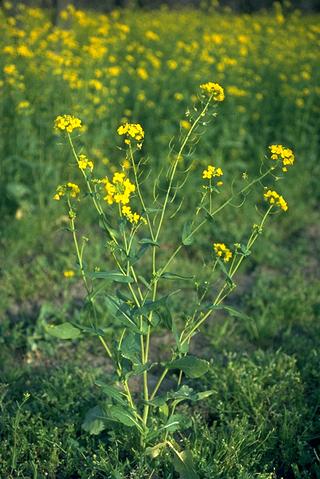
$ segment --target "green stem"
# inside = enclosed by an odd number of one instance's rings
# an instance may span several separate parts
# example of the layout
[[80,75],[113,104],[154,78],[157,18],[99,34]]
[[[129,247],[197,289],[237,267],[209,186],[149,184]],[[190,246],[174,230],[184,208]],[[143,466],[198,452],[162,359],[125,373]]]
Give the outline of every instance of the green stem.
[[[83,266],[82,253],[81,255],[75,228],[74,213],[69,197],[67,201],[68,203],[69,211],[70,227],[72,234],[76,252],[77,257],[81,273],[82,278],[86,289],[89,301],[91,307],[93,312],[94,318],[96,318],[96,312],[93,301],[91,291],[89,287]],[[101,335],[98,335],[99,339],[107,353],[110,358],[112,358],[112,354],[110,349]]]

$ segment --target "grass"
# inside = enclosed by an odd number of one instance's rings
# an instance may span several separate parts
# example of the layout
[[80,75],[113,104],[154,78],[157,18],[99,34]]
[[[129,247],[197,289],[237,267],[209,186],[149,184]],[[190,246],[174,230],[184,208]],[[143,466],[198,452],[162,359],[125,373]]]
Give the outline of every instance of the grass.
[[[115,169],[120,159],[115,131],[121,120],[141,121],[146,131],[145,155],[156,170],[167,165],[168,144],[173,135],[179,136],[179,123],[188,107],[192,112],[193,96],[201,81],[219,81],[226,88],[226,101],[194,154],[199,168],[213,161],[224,166],[227,185],[245,171],[252,176],[268,143],[281,142],[293,148],[298,161],[280,188],[289,203],[289,213],[270,220],[265,236],[258,241],[255,252],[237,278],[238,287],[232,301],[245,315],[241,318],[220,315],[209,323],[194,345],[194,354],[201,352],[211,361],[208,375],[189,386],[201,390],[213,389],[213,395],[203,402],[179,407],[191,420],[177,440],[192,450],[200,478],[243,479],[320,479],[319,368],[320,352],[319,199],[319,157],[317,62],[317,18],[283,11],[244,17],[222,12],[134,12],[113,13],[107,20],[94,13],[70,13],[67,21],[71,27],[64,39],[63,26],[55,30],[44,22],[47,14],[37,10],[20,10],[16,26],[9,22],[10,11],[2,9],[0,15],[5,25],[0,57],[1,72],[6,65],[15,64],[22,78],[4,73],[0,84],[2,89],[1,155],[3,164],[1,207],[2,215],[0,309],[0,408],[0,477],[6,479],[25,478],[163,478],[176,478],[169,452],[144,462],[130,430],[123,428],[119,437],[110,429],[96,436],[87,434],[81,427],[87,409],[105,400],[95,383],[97,379],[111,380],[109,364],[103,358],[103,352],[94,340],[61,343],[47,335],[45,324],[69,319],[84,320],[84,291],[78,276],[68,281],[62,278],[62,271],[76,268],[64,212],[51,201],[56,185],[69,178],[71,157],[52,131],[54,116],[63,113],[79,114],[88,129],[77,141],[87,145],[88,155],[94,159],[101,176]],[[240,222],[234,209],[227,213],[173,264],[176,270],[186,266],[190,274],[201,272],[205,259],[202,253],[216,234],[231,243],[246,235],[251,226],[252,211],[246,206]],[[82,210],[83,234],[91,233],[88,248],[92,268],[100,263],[102,239],[86,206]],[[97,59],[87,43],[103,26],[110,30],[100,34],[109,53]],[[186,211],[182,211],[163,240],[168,250],[184,224]],[[192,206],[199,180],[193,170],[189,187],[187,208]],[[8,51],[8,47],[26,45],[34,52],[33,58]],[[185,311],[188,305],[183,297],[173,304],[177,312]],[[155,357],[170,349],[169,339],[162,348],[152,350]],[[52,67],[62,59],[70,59],[59,72]],[[104,324],[109,325],[102,302],[99,313]],[[102,78],[101,91],[91,80]],[[149,30],[158,34],[160,39],[151,41]],[[178,67],[171,70],[167,61],[177,61]],[[148,78],[142,79],[140,68],[147,70]],[[121,73],[114,75],[113,66],[121,66]],[[21,109],[21,101],[28,101],[30,105]]]

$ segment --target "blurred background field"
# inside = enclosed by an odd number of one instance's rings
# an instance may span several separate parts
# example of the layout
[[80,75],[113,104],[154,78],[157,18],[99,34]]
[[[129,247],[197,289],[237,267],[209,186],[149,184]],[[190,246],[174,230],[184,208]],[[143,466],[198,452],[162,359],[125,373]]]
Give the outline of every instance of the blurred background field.
[[[97,393],[93,385],[96,376],[108,374],[108,368],[100,358],[96,343],[74,343],[71,348],[47,336],[44,324],[69,318],[81,320],[84,292],[77,271],[63,207],[52,200],[57,185],[68,180],[81,181],[75,174],[69,149],[52,128],[57,115],[68,113],[78,116],[86,127],[77,140],[102,177],[116,170],[124,159],[116,129],[124,120],[142,123],[146,136],[142,154],[152,167],[153,175],[169,164],[169,143],[188,130],[200,82],[213,81],[222,84],[227,96],[194,151],[195,167],[190,176],[187,209],[195,203],[201,169],[212,162],[224,168],[226,185],[258,171],[269,144],[280,143],[295,150],[296,164],[278,188],[289,203],[289,212],[273,219],[238,280],[239,286],[232,300],[251,320],[223,317],[211,322],[197,347],[212,361],[211,371],[199,387],[214,389],[217,393],[199,408],[193,408],[195,426],[187,437],[202,478],[281,478],[308,479],[320,477],[319,455],[320,305],[319,145],[320,77],[319,60],[320,16],[314,11],[297,10],[295,5],[275,3],[271,9],[242,14],[243,4],[232,4],[234,10],[203,2],[197,8],[189,3],[173,9],[163,5],[151,10],[133,7],[94,10],[69,7],[55,10],[2,1],[0,12],[0,78],[1,236],[0,333],[1,424],[0,477],[53,478],[151,477],[135,457],[129,457],[115,446],[116,441],[112,434],[89,438],[80,428],[84,412]],[[246,207],[240,219],[235,208],[205,231],[199,241],[183,254],[191,273],[202,271],[203,251],[219,235],[232,244],[252,226],[252,209]],[[84,234],[89,238],[90,268],[104,262],[103,237],[95,228],[95,218],[86,207],[80,215]],[[174,237],[178,239],[186,216],[184,210],[175,218],[165,241],[170,249]],[[174,478],[166,458],[155,465],[155,477]],[[63,276],[67,269],[76,272],[70,280]],[[101,320],[112,327],[101,306]],[[29,392],[31,396],[22,404],[24,392]]]

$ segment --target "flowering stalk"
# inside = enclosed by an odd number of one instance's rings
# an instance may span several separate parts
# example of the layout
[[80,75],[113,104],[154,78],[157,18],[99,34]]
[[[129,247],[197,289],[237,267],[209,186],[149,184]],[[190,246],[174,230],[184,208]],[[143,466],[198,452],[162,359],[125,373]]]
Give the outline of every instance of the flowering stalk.
[[[130,180],[129,173],[124,168],[109,177],[95,179],[93,175],[94,163],[84,155],[76,153],[71,135],[73,130],[81,127],[81,121],[69,115],[58,117],[55,127],[66,132],[72,153],[81,172],[95,209],[102,220],[105,232],[111,241],[107,243],[117,271],[97,271],[90,274],[90,278],[105,278],[122,285],[125,291],[117,290],[114,296],[106,294],[110,306],[109,310],[121,325],[120,335],[111,348],[99,331],[98,337],[112,361],[123,388],[120,392],[118,385],[105,387],[108,401],[105,411],[106,417],[125,426],[135,427],[139,435],[142,448],[161,440],[155,447],[162,448],[166,445],[179,456],[179,452],[168,439],[170,435],[170,422],[180,401],[193,397],[179,396],[184,374],[198,377],[207,371],[209,363],[188,354],[190,341],[217,308],[231,309],[222,305],[235,286],[233,279],[264,227],[269,214],[276,209],[288,211],[287,201],[277,192],[267,188],[263,196],[268,205],[259,225],[255,225],[245,245],[235,243],[234,248],[227,245],[218,238],[214,238],[213,249],[214,256],[206,284],[202,289],[195,284],[198,299],[180,330],[173,324],[167,300],[175,291],[159,298],[158,292],[160,279],[191,279],[167,270],[183,247],[188,247],[196,235],[209,220],[211,221],[238,197],[245,196],[255,185],[260,184],[268,177],[276,178],[272,171],[279,166],[284,174],[294,161],[294,156],[291,150],[275,144],[270,147],[272,165],[238,191],[232,191],[229,197],[218,206],[214,207],[215,197],[223,185],[223,169],[211,164],[202,172],[203,187],[200,200],[183,230],[180,242],[165,259],[163,265],[158,265],[157,248],[161,247],[159,240],[169,207],[176,197],[173,192],[178,166],[185,149],[201,120],[208,112],[211,103],[223,101],[225,92],[218,84],[209,82],[200,86],[206,100],[203,107],[184,138],[168,175],[168,183],[160,209],[149,208],[140,181],[139,163],[134,156],[142,147],[144,132],[141,124],[127,123],[118,127],[118,134],[123,137],[134,180]],[[176,345],[173,349],[171,360],[165,362],[163,370],[153,390],[149,391],[148,372],[153,365],[149,362],[151,334],[161,320],[172,332]],[[86,289],[96,329],[98,320],[94,302],[95,294],[93,288],[89,285],[83,265],[84,243],[80,249],[75,228],[75,213],[70,199],[78,198],[81,190],[77,184],[69,182],[58,187],[53,199],[60,200],[66,195],[71,229],[81,275]],[[157,394],[166,376],[173,370],[178,370],[177,391],[158,398]],[[143,401],[138,403],[130,388],[131,376],[141,376]],[[148,250],[150,255],[149,272],[150,279],[144,277],[145,271],[140,272],[138,261]],[[164,401],[167,406],[167,424],[159,422],[159,417],[150,413]],[[75,327],[63,331],[63,339],[72,338]],[[208,298],[212,281],[215,286],[215,299]],[[138,238],[145,227],[150,238]],[[102,196],[108,210],[108,219],[101,201]],[[133,207],[137,197],[141,213]],[[185,181],[175,187],[183,188]],[[126,409],[123,404],[123,397],[126,401]],[[59,332],[59,325],[54,330]],[[152,416],[152,431],[150,417]]]

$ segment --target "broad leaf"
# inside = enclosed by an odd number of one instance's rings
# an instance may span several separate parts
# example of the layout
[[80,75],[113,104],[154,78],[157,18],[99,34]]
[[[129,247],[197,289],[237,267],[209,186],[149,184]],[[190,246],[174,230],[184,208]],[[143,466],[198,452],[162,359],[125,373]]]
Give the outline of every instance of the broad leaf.
[[60,339],[73,339],[77,338],[80,334],[80,330],[72,325],[71,323],[67,322],[66,322],[59,325],[47,325],[46,330],[50,335],[56,337]]
[[99,386],[103,392],[104,393],[110,398],[114,399],[117,402],[123,405],[127,404],[125,397],[126,398],[125,394],[113,386],[104,383],[99,381],[96,381],[97,386]]
[[125,302],[114,296],[108,295],[105,299],[105,304],[109,312],[114,318],[118,320],[124,325],[133,331],[138,333],[140,332],[132,317],[132,312],[130,306]]
[[146,454],[150,455],[152,458],[156,458],[160,454],[162,449],[165,447],[166,447],[166,442],[162,442],[152,447],[147,447],[146,450]]
[[121,355],[124,357],[128,359],[134,364],[140,364],[141,362],[141,349],[140,336],[137,334],[129,332],[124,338],[121,344],[121,349],[120,347]]
[[183,430],[191,426],[191,418],[181,414],[173,414],[175,415],[170,416],[164,428],[170,432],[174,432],[179,429]]
[[189,355],[175,360],[166,365],[168,369],[179,369],[183,371],[188,377],[193,378],[197,378],[205,374],[209,370],[209,365],[208,361],[197,358],[193,356]]
[[213,391],[211,390],[200,392],[195,392],[193,389],[186,385],[183,385],[178,391],[172,392],[168,392],[167,394],[167,398],[170,399],[174,399],[176,403],[176,404],[184,400],[197,401],[205,399],[213,394]]
[[144,238],[138,241],[140,242],[138,243],[143,244],[148,244],[148,245],[160,247],[160,244],[159,243],[154,241],[150,238]]
[[133,376],[140,376],[144,372],[150,370],[153,366],[157,364],[158,363],[147,362],[149,363],[134,365],[136,364],[133,365],[132,370],[126,373],[125,376],[128,379]]
[[98,434],[106,428],[105,417],[105,415],[103,409],[99,406],[95,406],[95,407],[91,409],[88,411],[82,424],[83,429],[91,434],[96,435]]
[[124,425],[130,427],[136,427],[140,429],[141,429],[141,427],[134,416],[130,414],[126,408],[119,406],[111,406],[107,408],[108,417],[115,422],[119,422]]
[[199,479],[199,477],[195,470],[191,452],[188,450],[180,452],[174,450],[174,458],[173,462],[175,470],[180,475],[180,479]]
[[133,278],[127,275],[123,275],[121,272],[113,271],[107,272],[109,271],[99,271],[97,272],[87,273],[87,276],[93,279],[101,279],[113,281],[121,283],[131,283],[134,281]]
[[192,231],[192,221],[188,221],[184,224],[182,234],[182,241],[183,245],[188,246],[192,244],[194,240],[193,236],[191,235]]

